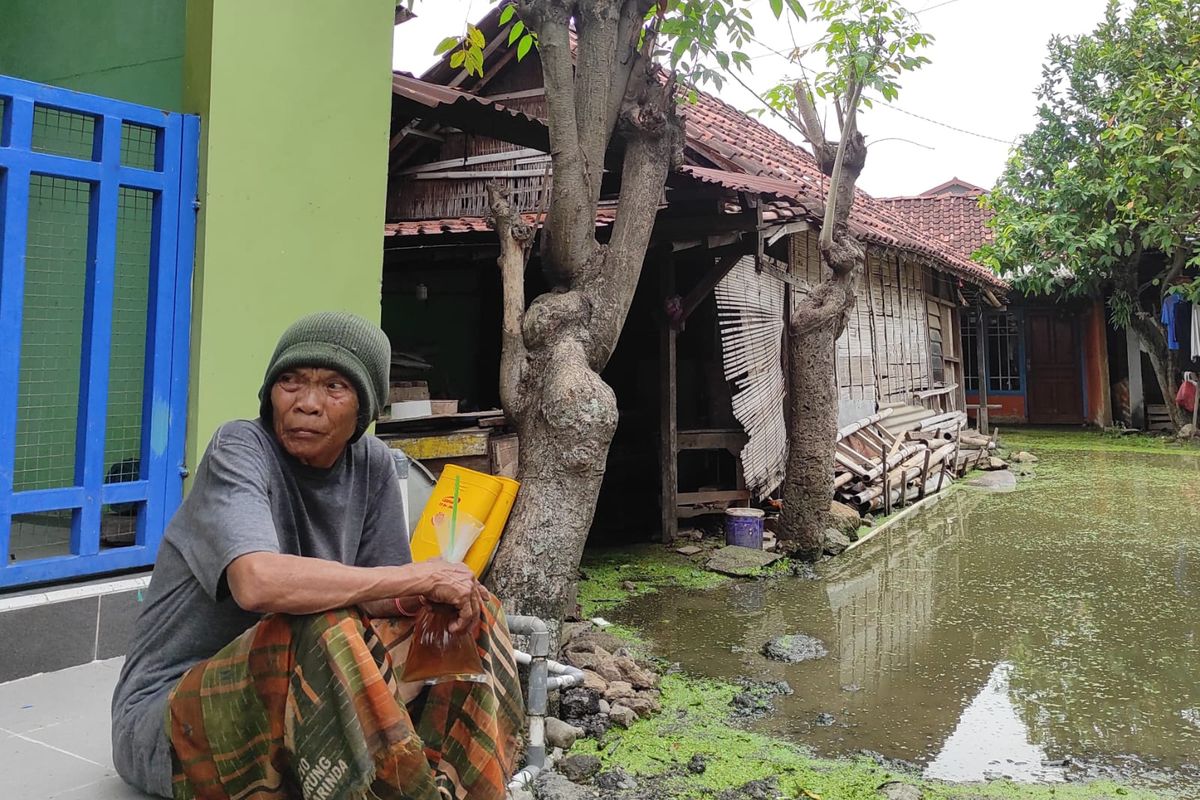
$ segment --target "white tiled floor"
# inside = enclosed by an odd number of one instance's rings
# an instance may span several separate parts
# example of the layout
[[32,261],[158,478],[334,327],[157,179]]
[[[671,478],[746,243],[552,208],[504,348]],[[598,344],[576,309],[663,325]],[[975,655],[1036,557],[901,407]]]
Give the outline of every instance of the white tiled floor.
[[147,797],[124,784],[116,774],[111,761],[109,703],[123,659],[112,659],[0,684],[0,798],[8,800],[142,800]]

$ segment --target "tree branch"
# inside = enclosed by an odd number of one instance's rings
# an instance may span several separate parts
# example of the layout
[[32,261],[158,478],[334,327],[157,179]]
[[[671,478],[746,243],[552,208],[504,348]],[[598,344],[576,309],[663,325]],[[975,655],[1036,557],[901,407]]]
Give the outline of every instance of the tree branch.
[[820,118],[813,101],[811,88],[806,78],[802,75],[795,83],[793,89],[796,98],[798,117],[802,134],[814,149],[814,156],[821,157],[816,151],[827,148],[828,144]]
[[502,339],[500,371],[500,398],[505,411],[515,417],[519,412],[522,400],[520,386],[527,354],[522,332],[525,303],[524,273],[527,247],[533,234],[532,228],[523,222],[508,200],[500,186],[492,181],[486,186],[492,223],[498,235],[500,246],[500,255],[497,262],[500,268],[503,294]]
[[593,312],[588,351],[589,364],[597,373],[603,369],[616,345],[637,285],[667,175],[681,157],[682,124],[676,113],[673,75],[664,83],[659,80],[650,61],[639,54],[637,68],[631,82],[631,89],[637,81],[637,95],[628,101],[618,127],[627,142],[623,161],[620,202],[609,242],[599,253],[601,261],[588,271],[586,280],[581,286],[593,299]]
[[588,205],[586,166],[583,158],[575,104],[575,67],[570,45],[570,4],[557,0],[531,0],[526,13],[531,23],[536,25],[546,96],[552,162],[555,179],[552,184],[550,210],[543,233],[543,266],[548,281],[554,288],[569,285],[572,273],[582,266],[594,246],[594,204]]

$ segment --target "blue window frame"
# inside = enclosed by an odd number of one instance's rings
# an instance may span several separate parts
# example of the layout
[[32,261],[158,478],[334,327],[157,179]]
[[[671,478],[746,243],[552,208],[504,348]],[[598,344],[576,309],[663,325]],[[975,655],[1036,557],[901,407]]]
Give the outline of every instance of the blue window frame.
[[199,123],[198,118],[0,76],[0,343],[0,524],[0,589],[151,565],[166,522],[181,500]]

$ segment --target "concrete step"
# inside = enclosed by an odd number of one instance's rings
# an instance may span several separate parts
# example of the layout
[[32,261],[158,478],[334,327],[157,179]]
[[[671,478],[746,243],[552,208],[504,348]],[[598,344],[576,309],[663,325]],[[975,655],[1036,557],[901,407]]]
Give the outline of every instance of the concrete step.
[[89,581],[71,585],[22,591],[0,595],[0,642],[20,643],[0,651],[0,683],[120,656],[125,655],[145,589],[149,586],[150,572],[146,571],[117,578]]

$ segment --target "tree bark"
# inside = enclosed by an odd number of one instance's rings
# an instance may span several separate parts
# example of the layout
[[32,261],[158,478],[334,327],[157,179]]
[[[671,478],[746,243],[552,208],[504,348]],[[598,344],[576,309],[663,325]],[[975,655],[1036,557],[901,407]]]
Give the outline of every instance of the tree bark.
[[[517,430],[520,446],[518,496],[488,582],[509,610],[545,618],[557,638],[558,625],[574,606],[578,567],[588,534],[618,417],[615,394],[599,377],[616,344],[632,301],[667,174],[681,157],[682,129],[674,110],[673,81],[662,82],[649,60],[652,35],[638,48],[638,33],[652,0],[517,0],[522,19],[538,33],[549,117],[553,182],[540,252],[543,271],[553,289],[524,307],[524,251],[516,240],[523,232],[515,214],[498,190],[492,189],[492,214],[500,240],[505,302],[501,399]],[[608,244],[597,243],[594,226],[606,147],[615,130],[625,143],[620,199]],[[573,16],[578,27],[578,64],[572,64],[567,25]]]
[[[1133,305],[1128,326],[1150,358],[1157,382],[1164,398],[1172,424],[1177,431],[1191,421],[1174,400],[1180,384],[1174,378],[1180,371],[1179,353],[1168,348],[1167,332],[1158,315],[1147,310],[1142,302],[1141,288],[1137,282],[1141,260],[1141,251],[1139,247],[1136,256],[1130,259],[1116,275],[1116,288],[1129,296]],[[1160,275],[1162,291],[1154,295],[1160,300],[1165,296],[1172,274],[1177,274],[1186,259],[1175,258],[1165,273]],[[1141,365],[1130,364],[1129,369],[1139,369]]]
[[[783,492],[783,505],[779,539],[781,548],[796,558],[812,561],[821,558],[833,489],[833,468],[839,406],[835,367],[836,343],[845,328],[849,310],[853,307],[864,258],[863,246],[848,233],[848,220],[858,177],[865,165],[866,145],[850,114],[841,142],[832,145],[819,131],[807,135],[823,173],[831,178],[820,243],[821,260],[827,269],[825,280],[800,299],[791,314],[789,329],[789,448]],[[800,102],[802,110],[812,104]]]

